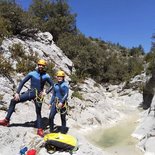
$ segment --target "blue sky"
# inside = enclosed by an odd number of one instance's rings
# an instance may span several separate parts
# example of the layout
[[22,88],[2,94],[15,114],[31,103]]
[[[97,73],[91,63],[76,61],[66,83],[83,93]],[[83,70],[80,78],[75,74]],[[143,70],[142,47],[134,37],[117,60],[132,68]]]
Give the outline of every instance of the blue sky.
[[[102,40],[107,41],[114,43],[118,43],[123,46],[130,48],[135,47],[141,44],[146,52],[149,52],[152,42],[152,36],[155,32],[155,0],[68,0],[72,13],[77,13],[76,22],[78,28],[85,36],[89,36],[102,39]],[[32,0],[16,0],[26,9]]]

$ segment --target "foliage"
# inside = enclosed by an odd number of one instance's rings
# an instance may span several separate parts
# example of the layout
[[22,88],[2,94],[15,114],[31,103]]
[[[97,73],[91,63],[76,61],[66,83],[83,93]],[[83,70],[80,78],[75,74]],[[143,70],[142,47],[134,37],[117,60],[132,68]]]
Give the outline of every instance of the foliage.
[[[149,67],[151,68],[153,64],[154,57],[155,55],[153,51],[145,56],[143,48],[141,45],[128,49],[122,46],[118,43],[114,44],[110,42],[106,42],[100,39],[91,37],[87,38],[76,28],[76,14],[71,14],[69,4],[68,6],[67,0],[33,0],[30,7],[29,7],[28,11],[23,10],[21,7],[14,3],[8,3],[4,2],[0,3],[0,40],[13,34],[14,35],[23,34],[22,31],[26,29],[36,28],[36,29],[50,32],[53,36],[56,43],[63,51],[73,62],[76,69],[76,74],[71,76],[73,83],[77,83],[86,77],[91,77],[96,81],[102,83],[109,82],[113,84],[116,84],[121,82],[127,80],[143,71],[143,64],[144,60],[147,62],[151,62]],[[11,54],[11,58],[17,61],[16,70],[18,72],[22,72],[26,73],[34,68],[36,63],[35,63],[38,59],[38,55],[30,51],[29,54],[25,54],[25,52],[21,44],[17,44],[10,48]],[[47,71],[51,74],[49,75],[54,75],[52,69],[54,66],[53,62],[49,60]]]
[[18,61],[16,72],[17,70],[17,72],[26,74],[30,71],[34,70],[35,66],[34,62],[33,62],[28,59],[22,59]]
[[12,59],[17,61],[16,70],[17,72],[27,74],[27,72],[31,71],[32,69],[33,71],[36,66],[36,63],[38,59],[38,55],[36,53],[32,53],[30,50],[30,54],[28,54],[26,55],[22,45],[20,43],[18,44],[11,45],[13,46],[10,48],[11,56]]
[[30,14],[31,14],[39,18],[42,22],[42,26],[41,30],[50,32],[53,36],[55,41],[58,40],[59,35],[65,32],[76,32],[75,19],[75,15],[70,13],[69,7],[66,1],[64,0],[59,0],[50,2],[50,0],[33,0],[32,4],[29,9]]
[[0,54],[0,74],[4,76],[8,76],[12,73],[13,73],[14,70],[13,69],[11,64],[9,60],[8,61],[4,58],[2,54]]
[[72,93],[72,97],[75,97],[81,99],[79,100],[84,100],[84,99],[80,93],[81,92],[75,91]]
[[[150,52],[147,53],[145,57],[145,62],[147,66],[146,71],[147,74],[151,74],[153,71],[155,67],[155,42],[153,41],[152,44],[152,46]],[[153,40],[155,39],[155,34],[153,34],[152,37]]]
[[83,80],[84,79],[80,79],[76,74],[71,74],[70,79],[71,77],[71,83],[75,85],[82,82]]
[[[22,44],[18,43],[19,44],[13,44],[9,49],[11,53],[11,59],[12,59],[17,62],[16,65],[16,69],[15,71],[21,73],[26,74],[31,71],[35,69],[36,67],[36,61],[37,63],[39,59],[38,54],[31,51],[28,52],[30,53],[27,53],[25,52],[23,47]],[[13,65],[8,61],[5,60],[1,54],[0,61],[1,61],[0,64],[1,73],[6,74],[6,73],[10,75],[15,70],[13,70],[11,66]],[[47,64],[46,72],[47,71],[52,77],[54,74],[53,70],[54,64],[52,63],[53,62],[49,60]]]
[[14,34],[18,34],[21,30],[25,28],[25,27],[22,21],[23,21],[22,16],[23,18],[23,13],[24,13],[22,9],[16,5],[15,5],[11,3],[2,3],[0,6],[0,15],[8,21],[9,21],[12,33]]
[[0,4],[0,16],[6,20],[7,22],[7,31],[15,35],[20,34],[24,29],[28,29],[36,28],[41,29],[43,25],[38,17],[34,16],[28,12],[24,11],[21,7],[14,3],[8,3],[4,2]]
[[18,43],[20,44],[13,44],[10,48],[11,54],[11,58],[14,59],[18,60],[18,58],[26,56],[25,55],[24,51],[22,45],[23,44]]
[[7,37],[11,34],[10,30],[9,21],[8,21],[4,18],[0,16],[0,33],[1,31],[0,36],[0,45],[2,41],[5,37]]
[[140,55],[144,55],[144,50],[142,46],[140,44],[139,47],[135,47],[131,48],[129,53],[130,53],[131,56],[139,57]]
[[47,69],[46,70],[48,74],[52,77],[56,76],[55,75],[55,73],[53,69],[55,66],[53,62],[51,61],[53,60],[48,60],[47,63]]
[[[127,80],[136,75],[140,73],[143,69],[143,58],[142,58],[136,54],[130,55],[128,51],[121,47],[121,48],[115,45],[109,44],[106,43],[98,39],[88,38],[81,34],[76,35],[68,33],[64,33],[64,34],[60,36],[58,41],[57,44],[74,63],[77,71],[77,78],[86,77],[90,77],[94,79],[96,81],[101,83],[104,82],[109,82],[114,84],[119,83],[125,80]],[[120,51],[121,52],[117,52],[115,51]],[[124,53],[126,52],[127,54]]]
[[131,77],[132,74],[132,78],[133,77],[141,73],[142,70],[143,72],[143,66],[144,62],[143,59],[142,59],[138,57],[130,57],[128,61],[128,72]]
[[146,71],[147,74],[151,74],[152,71],[155,67],[155,50],[153,47],[151,51],[152,52],[147,53],[145,59],[146,63],[149,64]]

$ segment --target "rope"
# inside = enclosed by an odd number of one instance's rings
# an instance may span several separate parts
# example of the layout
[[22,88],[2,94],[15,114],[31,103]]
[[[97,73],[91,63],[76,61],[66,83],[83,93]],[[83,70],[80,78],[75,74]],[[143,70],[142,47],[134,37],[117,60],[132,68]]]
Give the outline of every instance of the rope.
[[[60,108],[58,105],[59,103],[59,99],[57,97],[55,98],[56,108],[57,112],[61,114],[62,115],[66,113],[67,113],[68,109],[68,105],[66,101],[65,102],[63,106],[63,107]],[[62,109],[65,109],[63,112]]]
[[42,104],[44,101],[45,100],[43,95],[38,95],[38,93],[37,89],[35,89],[35,93],[36,97],[35,99],[38,104]]

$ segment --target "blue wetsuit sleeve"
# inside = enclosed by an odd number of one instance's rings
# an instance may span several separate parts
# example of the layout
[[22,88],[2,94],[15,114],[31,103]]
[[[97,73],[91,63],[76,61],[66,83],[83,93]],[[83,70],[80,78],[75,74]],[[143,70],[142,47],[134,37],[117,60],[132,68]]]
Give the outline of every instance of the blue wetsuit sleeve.
[[54,84],[50,77],[48,78],[47,79],[48,84],[49,82],[50,88],[47,90],[46,91],[47,94],[52,91],[52,90],[54,86]]
[[54,103],[56,95],[55,91],[53,89],[53,93],[50,103],[52,105]]
[[29,73],[20,83],[17,89],[16,93],[18,93],[19,94],[21,90],[24,85],[31,77],[31,75]]
[[60,99],[60,102],[63,103],[67,100],[69,91],[69,87],[65,85],[63,87],[63,93],[64,95],[62,99]]

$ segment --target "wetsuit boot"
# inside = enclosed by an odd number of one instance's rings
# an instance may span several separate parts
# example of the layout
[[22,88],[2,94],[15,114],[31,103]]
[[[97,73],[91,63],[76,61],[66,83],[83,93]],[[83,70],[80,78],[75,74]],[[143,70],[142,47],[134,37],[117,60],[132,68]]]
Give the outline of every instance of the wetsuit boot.
[[7,120],[6,118],[2,120],[0,120],[0,125],[5,126],[9,126],[9,120]]
[[37,133],[37,135],[41,136],[39,137],[44,137],[44,133],[42,128],[38,128]]

